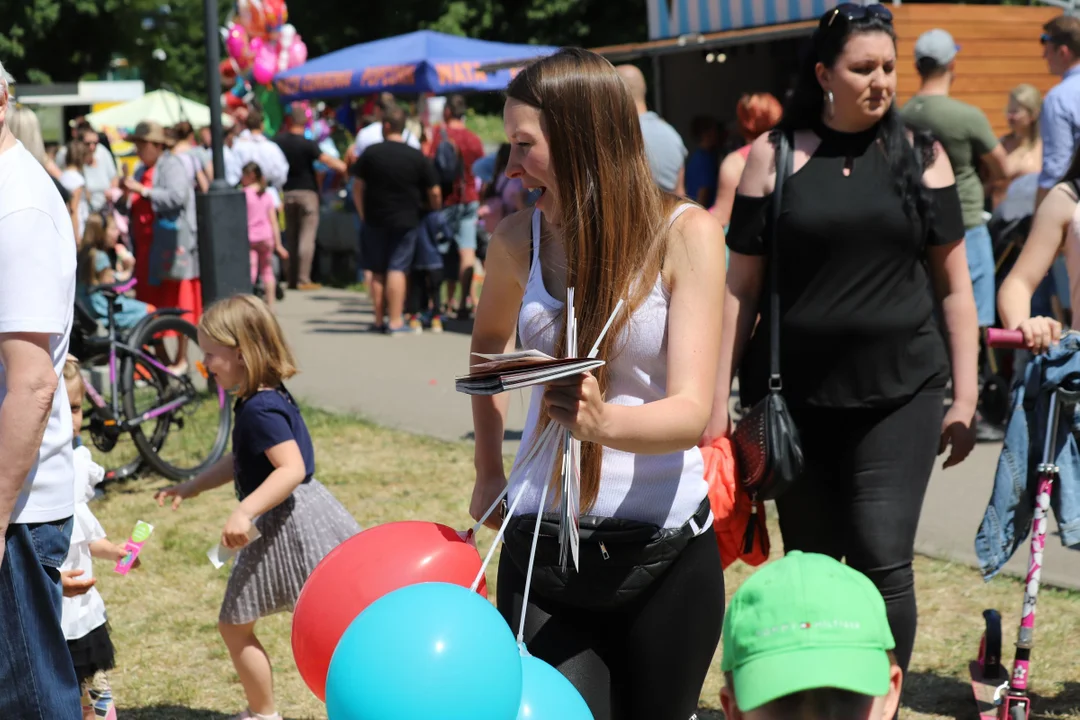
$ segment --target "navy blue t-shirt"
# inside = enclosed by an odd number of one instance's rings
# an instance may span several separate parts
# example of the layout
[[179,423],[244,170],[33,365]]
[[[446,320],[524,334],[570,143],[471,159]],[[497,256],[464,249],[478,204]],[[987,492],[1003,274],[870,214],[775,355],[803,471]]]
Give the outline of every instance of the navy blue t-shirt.
[[293,398],[283,386],[275,390],[265,390],[257,392],[249,398],[237,400],[234,410],[235,422],[233,430],[234,482],[238,499],[242,500],[256,490],[275,469],[266,455],[266,451],[288,440],[296,440],[305,464],[305,477],[303,482],[310,482],[315,472],[314,449],[308,429]]
[[707,189],[708,193],[704,199],[703,206],[707,209],[714,203],[717,190],[719,167],[719,153],[698,148],[690,156],[686,163],[684,181],[686,196],[692,200],[697,201],[699,190],[703,188]]

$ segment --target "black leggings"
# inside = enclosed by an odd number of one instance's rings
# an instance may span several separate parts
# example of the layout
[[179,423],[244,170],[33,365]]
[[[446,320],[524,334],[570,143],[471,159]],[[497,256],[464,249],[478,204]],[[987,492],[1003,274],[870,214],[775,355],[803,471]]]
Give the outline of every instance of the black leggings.
[[914,540],[926,489],[939,446],[943,413],[944,390],[924,390],[900,407],[886,409],[794,408],[793,412],[808,465],[804,476],[776,501],[785,552],[796,550],[830,555],[867,575],[879,589],[885,601],[899,664],[906,673],[916,635],[917,613],[913,571]]
[[[669,570],[634,601],[611,611],[583,610],[540,598],[533,589],[529,601],[524,637],[529,653],[556,667],[579,690],[597,720],[689,720],[696,711],[702,687],[720,639],[725,603],[723,574],[716,537],[711,529],[692,540]],[[516,635],[518,629],[525,577],[504,552],[498,568],[497,605]]]

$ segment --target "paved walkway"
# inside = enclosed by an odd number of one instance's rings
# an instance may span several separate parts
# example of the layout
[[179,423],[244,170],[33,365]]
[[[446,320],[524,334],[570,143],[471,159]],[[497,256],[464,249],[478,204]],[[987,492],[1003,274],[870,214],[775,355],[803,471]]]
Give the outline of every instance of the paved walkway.
[[[390,338],[365,332],[373,317],[365,297],[348,291],[325,290],[302,294],[291,293],[277,311],[303,372],[289,384],[297,396],[326,409],[353,412],[386,426],[452,440],[471,440],[472,426],[469,398],[454,391],[454,377],[468,371],[469,325],[449,322],[445,333]],[[948,471],[934,470],[921,521],[916,546],[920,553],[974,565],[973,539],[990,494],[1000,446],[981,444],[964,464]],[[1056,537],[1049,538],[1044,556],[1043,582],[1080,590],[1080,552],[1064,550]],[[506,452],[517,451],[528,401],[526,392],[513,392],[506,432]],[[1006,569],[1020,576],[1026,572],[1027,549],[1015,556]]]

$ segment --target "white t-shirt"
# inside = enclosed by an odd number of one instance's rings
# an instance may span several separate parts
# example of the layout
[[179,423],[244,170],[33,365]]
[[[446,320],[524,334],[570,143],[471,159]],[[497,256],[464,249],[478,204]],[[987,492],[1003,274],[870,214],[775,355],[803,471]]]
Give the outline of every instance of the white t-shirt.
[[[64,170],[59,179],[60,183],[72,194],[80,188],[85,188],[86,182],[81,173],[73,169],[69,168]],[[90,210],[89,209],[88,190],[84,190],[78,208],[78,216],[79,224],[77,240],[81,239]]]
[[[367,148],[383,141],[382,124],[381,122],[376,121],[361,129],[357,135],[354,145],[355,155],[358,159]],[[406,128],[402,135],[407,145],[419,150],[421,147],[420,141],[417,135]]]
[[[15,504],[11,523],[33,523],[60,520],[73,515],[72,418],[65,384],[60,379],[67,354],[73,315],[76,273],[76,248],[70,214],[51,178],[33,156],[19,142],[14,147],[0,154],[0,333],[40,333],[49,335],[49,346],[57,381],[51,412],[35,465],[31,469]],[[0,364],[0,406],[8,393],[6,369]]]
[[[95,463],[88,448],[82,445],[73,451],[76,501],[69,552],[60,570],[83,570],[79,581],[93,579],[93,565],[89,544],[106,536],[105,532],[88,505],[94,494],[94,488],[104,478],[104,469]],[[105,602],[95,586],[86,593],[73,597],[64,597],[62,604],[62,626],[67,640],[75,640],[83,637],[106,622]]]

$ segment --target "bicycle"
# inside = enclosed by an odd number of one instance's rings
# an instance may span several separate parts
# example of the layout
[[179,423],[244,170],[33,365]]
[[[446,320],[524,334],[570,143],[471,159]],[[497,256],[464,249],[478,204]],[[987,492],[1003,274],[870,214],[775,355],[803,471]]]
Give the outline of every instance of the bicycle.
[[[90,287],[89,293],[101,293],[108,301],[108,314],[103,337],[97,320],[77,301],[70,350],[88,368],[108,367],[108,393],[86,381],[87,408],[82,432],[88,432],[96,449],[111,456],[124,435],[128,435],[136,448],[135,458],[124,457],[132,453],[119,452],[118,465],[106,470],[106,482],[134,477],[145,465],[174,482],[192,478],[222,457],[230,436],[232,415],[224,388],[218,386],[200,361],[188,362],[188,357],[178,357],[185,344],[176,337],[187,338],[186,349],[198,349],[197,328],[182,318],[184,310],[167,308],[154,310],[124,334],[116,325],[117,300],[135,286],[136,280]],[[191,446],[203,438],[209,447],[199,450]],[[169,363],[170,345],[178,352],[174,362]],[[198,379],[191,376],[190,369],[198,369]]]

